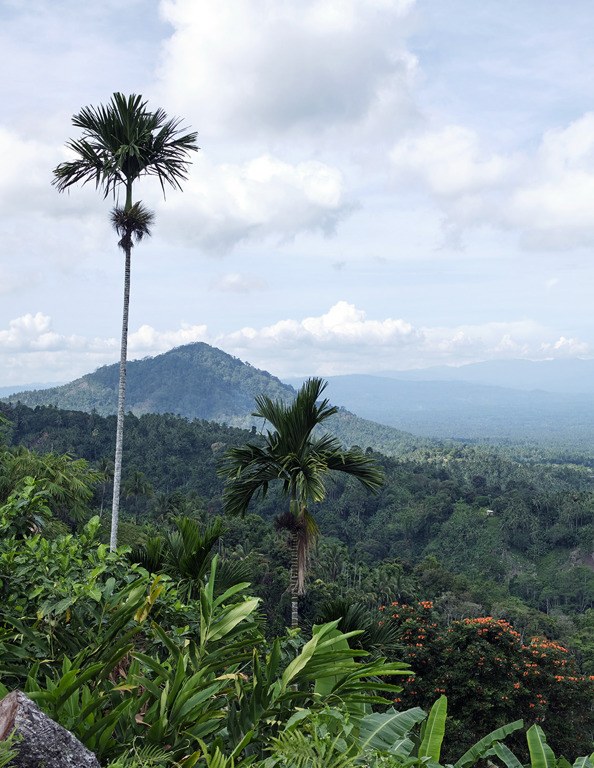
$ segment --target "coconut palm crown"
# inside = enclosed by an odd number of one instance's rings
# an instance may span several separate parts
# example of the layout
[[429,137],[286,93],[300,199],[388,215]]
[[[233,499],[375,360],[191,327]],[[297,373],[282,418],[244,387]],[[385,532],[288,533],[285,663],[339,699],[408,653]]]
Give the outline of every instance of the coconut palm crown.
[[281,481],[283,495],[289,498],[289,509],[276,519],[277,527],[289,529],[292,549],[290,584],[292,602],[292,626],[298,626],[298,596],[304,593],[304,581],[309,546],[319,534],[319,529],[309,509],[310,504],[325,499],[325,480],[333,471],[344,472],[356,478],[370,491],[377,492],[384,482],[384,478],[374,459],[365,455],[358,449],[343,449],[338,439],[328,434],[317,435],[316,428],[339,410],[326,400],[318,400],[328,384],[318,378],[311,378],[301,387],[293,401],[288,404],[261,395],[255,398],[257,409],[252,415],[266,420],[273,430],[267,430],[263,445],[251,443],[228,449],[222,459],[218,472],[227,479],[223,497],[225,511],[231,514],[245,514],[252,499],[265,496],[271,483]]
[[119,190],[123,191],[124,205],[116,204],[111,214],[111,221],[120,239],[118,244],[125,253],[124,299],[123,306],[117,422],[113,482],[113,495],[110,546],[112,551],[116,548],[121,478],[127,349],[131,251],[134,243],[149,235],[154,215],[139,202],[133,202],[133,185],[141,176],[157,176],[164,195],[166,186],[181,189],[181,182],[186,179],[190,153],[198,149],[196,142],[197,132],[184,133],[177,118],[169,119],[163,110],[150,111],[140,95],[125,96],[115,92],[107,105],[85,107],[72,118],[73,126],[82,129],[82,137],[68,141],[66,146],[75,155],[74,159],[61,163],[54,169],[52,182],[61,193],[73,185],[94,182],[96,187],[102,190],[105,198],[112,194],[117,201]]

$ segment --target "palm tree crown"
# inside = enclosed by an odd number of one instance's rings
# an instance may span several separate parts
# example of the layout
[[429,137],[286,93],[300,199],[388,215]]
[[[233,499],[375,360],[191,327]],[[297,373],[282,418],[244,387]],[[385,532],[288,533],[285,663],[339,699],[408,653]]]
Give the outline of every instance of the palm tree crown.
[[323,500],[326,491],[324,481],[332,471],[344,472],[355,477],[370,491],[377,492],[385,480],[374,459],[365,455],[358,449],[343,449],[338,439],[328,434],[315,435],[316,428],[337,412],[337,408],[329,405],[328,399],[318,400],[328,384],[317,378],[311,378],[303,385],[290,405],[261,395],[256,398],[257,409],[252,415],[265,419],[273,429],[267,431],[263,446],[250,443],[229,449],[224,455],[219,468],[219,475],[228,478],[223,497],[225,510],[232,514],[245,514],[252,498],[266,495],[270,482],[281,481],[283,494],[290,499],[289,510],[277,519],[277,524],[291,532],[293,555],[291,570],[291,590],[293,598],[293,624],[296,623],[296,596],[303,593],[307,553],[310,543],[319,533],[317,525],[308,508],[310,503]]
[[82,138],[69,141],[66,146],[78,156],[73,160],[61,163],[54,171],[53,184],[62,192],[74,184],[94,181],[97,188],[103,188],[105,198],[123,185],[126,195],[126,210],[132,205],[131,188],[133,182],[143,175],[157,176],[165,194],[165,184],[181,190],[181,181],[185,181],[190,152],[198,149],[196,142],[197,132],[182,134],[179,118],[168,119],[163,109],[150,112],[142,96],[133,94],[127,97],[120,93],[114,93],[109,104],[96,107],[90,106],[84,108],[71,119],[74,126],[83,129]]

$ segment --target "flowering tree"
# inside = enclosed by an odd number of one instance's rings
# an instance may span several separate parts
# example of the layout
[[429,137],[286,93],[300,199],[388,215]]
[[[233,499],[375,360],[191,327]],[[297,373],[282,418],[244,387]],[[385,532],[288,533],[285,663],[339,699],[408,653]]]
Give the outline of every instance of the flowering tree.
[[[410,605],[395,603],[381,609],[381,621],[395,625],[398,638],[405,649],[402,660],[408,662],[416,674],[404,682],[403,691],[395,700],[396,706],[403,709],[417,705],[427,710],[442,693],[447,696],[451,724],[448,731],[454,737],[450,743],[469,745],[496,727],[523,717],[526,726],[544,723],[549,741],[555,751],[569,757],[590,750],[594,733],[594,715],[590,709],[594,694],[594,676],[580,675],[574,658],[565,648],[540,636],[524,643],[508,622],[487,617],[455,621],[446,626],[441,623],[431,602],[425,601]],[[526,747],[520,735],[516,744],[519,752]]]

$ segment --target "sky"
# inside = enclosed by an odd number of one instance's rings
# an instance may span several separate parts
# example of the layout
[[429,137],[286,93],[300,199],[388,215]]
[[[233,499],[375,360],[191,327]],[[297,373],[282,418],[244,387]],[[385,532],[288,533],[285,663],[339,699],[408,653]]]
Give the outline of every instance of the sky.
[[153,235],[133,250],[129,359],[152,356],[183,344],[202,340],[279,377],[372,373],[496,359],[594,358],[594,102],[592,95],[594,4],[589,0],[480,0],[101,0],[0,0],[0,386],[65,382],[119,359],[123,286],[123,257],[108,218],[113,203],[89,184],[61,194],[51,184],[53,168],[71,157],[65,143],[81,134],[70,120],[84,106],[106,104],[114,92],[135,93],[198,133],[199,146],[182,191],[168,191],[165,201],[153,178],[139,180],[133,195],[156,213]]

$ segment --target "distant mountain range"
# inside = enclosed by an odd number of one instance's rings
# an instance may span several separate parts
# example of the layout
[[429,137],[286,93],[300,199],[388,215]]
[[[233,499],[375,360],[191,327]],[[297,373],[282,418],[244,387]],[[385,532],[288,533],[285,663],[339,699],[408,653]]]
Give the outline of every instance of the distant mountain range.
[[[345,443],[371,447],[389,454],[405,452],[420,444],[411,435],[429,438],[500,442],[519,441],[557,442],[589,450],[594,444],[594,360],[573,360],[533,362],[522,360],[484,362],[455,368],[443,366],[420,370],[384,372],[373,375],[328,376],[328,398],[343,409],[340,419],[331,427]],[[254,397],[262,392],[273,398],[291,399],[304,379],[281,380],[204,343],[188,344],[158,356],[128,363],[126,409],[135,413],[171,413],[249,428],[253,423]],[[114,363],[62,386],[20,392],[4,398],[31,406],[51,404],[61,408],[97,412],[105,416],[116,412],[119,366]]]
[[[328,396],[332,402],[337,402],[364,418],[379,422],[426,437],[470,441],[518,442],[523,440],[572,444],[583,447],[594,443],[594,394],[573,394],[535,390],[530,391],[458,381],[437,380],[433,381],[400,380],[381,376],[349,375],[328,378]],[[295,386],[299,386],[301,380],[288,380]]]
[[[594,360],[569,359],[547,361],[505,360],[484,362],[457,367],[443,366],[415,370],[382,372],[375,375],[351,375],[328,377],[329,398],[362,417],[430,438],[497,442],[522,441],[552,442],[589,450],[594,449]],[[288,383],[298,387],[302,379],[287,379]]]
[[18,392],[42,389],[46,389],[59,386],[64,382],[57,383],[55,382],[50,383],[44,382],[32,382],[26,384],[7,386],[0,386],[0,399],[7,398],[13,394]]
[[488,361],[456,367],[452,366],[439,366],[422,369],[376,373],[379,376],[403,380],[426,381],[458,381],[523,390],[541,390],[552,392],[579,394],[594,394],[594,359],[574,359],[537,361],[519,360],[500,360]]

